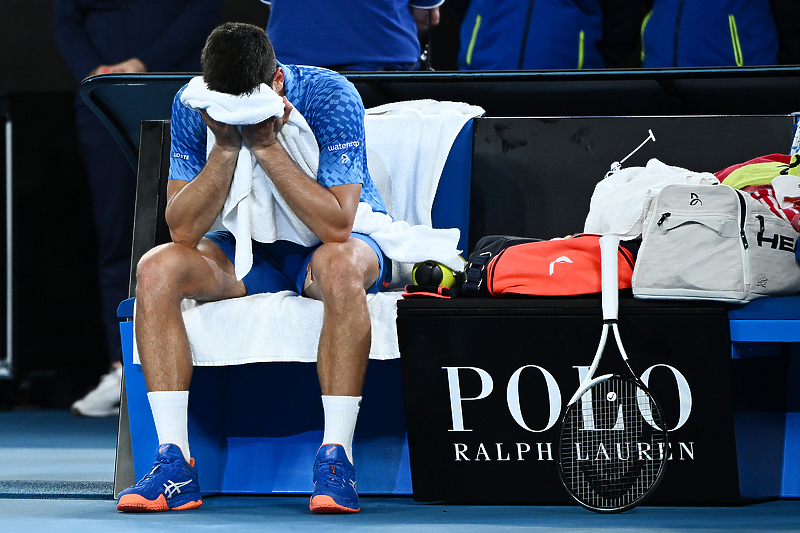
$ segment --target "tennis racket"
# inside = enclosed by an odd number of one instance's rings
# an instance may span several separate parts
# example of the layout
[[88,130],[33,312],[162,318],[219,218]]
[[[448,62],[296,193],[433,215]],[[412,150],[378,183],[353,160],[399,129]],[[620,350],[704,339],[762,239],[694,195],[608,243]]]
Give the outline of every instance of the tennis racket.
[[[589,510],[605,513],[626,511],[638,505],[656,488],[663,476],[668,454],[668,436],[662,411],[643,383],[632,371],[620,337],[617,323],[618,309],[618,237],[607,235],[600,239],[601,259],[603,327],[598,348],[587,375],[569,402],[562,420],[559,453],[559,472],[562,483],[576,501]],[[609,335],[609,330],[613,331],[617,346],[629,375],[608,374],[594,377]]]

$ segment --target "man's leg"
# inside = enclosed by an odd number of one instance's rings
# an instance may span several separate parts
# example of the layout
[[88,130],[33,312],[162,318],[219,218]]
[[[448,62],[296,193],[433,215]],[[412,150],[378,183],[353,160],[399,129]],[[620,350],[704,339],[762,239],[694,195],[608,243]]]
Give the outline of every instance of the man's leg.
[[366,290],[374,284],[379,274],[379,261],[374,250],[362,240],[352,237],[344,244],[324,244],[315,252],[310,264],[314,281],[306,290],[307,295],[322,300],[324,307],[323,324],[319,342],[317,367],[325,411],[325,433],[315,467],[315,490],[310,503],[313,512],[357,512],[359,508],[352,462],[352,442],[369,355],[371,339],[371,323],[366,301]]
[[203,239],[196,249],[172,243],[155,248],[143,256],[137,267],[136,313],[135,322],[137,346],[159,439],[159,449],[155,468],[136,485],[120,493],[117,508],[126,511],[153,511],[197,508],[201,503],[194,463],[189,454],[187,420],[188,391],[193,369],[189,343],[180,309],[183,298],[211,301],[246,295],[244,284],[236,279],[232,263],[215,244]]
[[371,324],[366,301],[366,291],[375,281],[379,273],[379,263],[374,250],[363,241],[352,237],[346,243],[322,245],[314,254],[311,265],[314,281],[305,291],[308,296],[321,300],[324,306],[323,324],[319,344],[317,369],[323,395],[359,396],[362,391],[370,347]]

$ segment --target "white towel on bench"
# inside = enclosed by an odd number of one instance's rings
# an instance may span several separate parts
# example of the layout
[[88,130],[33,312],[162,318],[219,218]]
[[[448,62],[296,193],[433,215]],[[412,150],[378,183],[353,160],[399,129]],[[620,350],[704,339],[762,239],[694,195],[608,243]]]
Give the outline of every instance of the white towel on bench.
[[[315,362],[322,321],[322,302],[284,291],[279,293],[259,294],[216,302],[198,303],[192,300],[184,300],[182,308],[195,366],[220,366],[264,362]],[[401,292],[392,291],[367,296],[372,328],[370,359],[394,359],[400,356],[397,341],[396,318],[396,301],[401,298]],[[134,341],[133,363],[139,364],[139,354]]]

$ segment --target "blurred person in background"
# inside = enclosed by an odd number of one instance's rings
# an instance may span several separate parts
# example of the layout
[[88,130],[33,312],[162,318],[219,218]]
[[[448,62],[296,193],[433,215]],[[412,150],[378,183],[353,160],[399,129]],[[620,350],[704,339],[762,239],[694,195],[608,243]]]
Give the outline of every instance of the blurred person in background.
[[633,64],[629,58],[635,57],[639,46],[639,29],[645,11],[643,0],[470,0],[461,26],[458,70],[551,70],[616,68],[638,66],[638,57]]
[[706,0],[648,0],[650,9],[642,25],[642,66],[648,68],[673,67],[710,67],[800,64],[800,0],[718,0],[710,2]]
[[[86,77],[107,73],[180,72],[196,72],[200,70],[200,55],[206,36],[218,24],[223,0],[56,0],[52,22],[55,42],[78,83]],[[119,325],[116,310],[120,302],[128,297],[130,274],[135,195],[135,173],[111,134],[78,94],[75,103],[76,124],[90,188],[98,257],[97,270],[100,292],[102,317],[111,368],[96,388],[72,405],[71,411],[77,415],[97,417],[116,416],[119,411],[122,370]]]
[[439,24],[441,0],[346,0],[335,2],[324,0],[260,0],[271,7],[266,29],[279,62],[323,67],[338,71],[413,71],[425,67],[421,61],[422,49],[420,41],[425,42],[432,28]]

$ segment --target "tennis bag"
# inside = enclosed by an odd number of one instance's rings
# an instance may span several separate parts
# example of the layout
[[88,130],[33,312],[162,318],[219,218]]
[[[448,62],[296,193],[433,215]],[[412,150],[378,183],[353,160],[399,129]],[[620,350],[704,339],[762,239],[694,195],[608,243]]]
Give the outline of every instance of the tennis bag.
[[[461,296],[493,296],[516,295],[545,296],[570,296],[597,293],[601,293],[601,281],[599,235],[581,233],[569,237],[549,240],[504,236],[490,236],[480,239],[470,257],[465,270],[466,280],[462,287]],[[631,288],[631,278],[634,266],[634,252],[621,245],[619,251],[619,289]]]
[[745,192],[721,184],[717,185],[667,185],[654,199],[644,226],[642,241],[633,275],[633,295],[640,298],[679,299],[701,299],[743,303],[760,297],[795,294],[800,290],[800,268],[794,254],[798,234],[787,220],[782,219],[761,202]]

